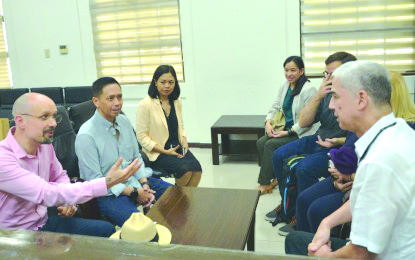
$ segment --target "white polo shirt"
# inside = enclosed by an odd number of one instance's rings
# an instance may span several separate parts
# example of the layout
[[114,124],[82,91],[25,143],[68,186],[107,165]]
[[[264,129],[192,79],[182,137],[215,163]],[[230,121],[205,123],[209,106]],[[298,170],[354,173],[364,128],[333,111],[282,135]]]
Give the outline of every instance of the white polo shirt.
[[[415,131],[409,127],[405,121],[399,118],[395,118],[392,113],[378,120],[355,144],[357,154],[360,161],[354,182],[350,198],[350,205],[353,218],[350,237],[353,244],[365,247],[371,252],[379,255],[379,259],[415,259],[415,135]],[[360,159],[367,149],[364,159]],[[383,131],[378,135],[381,129],[386,127]],[[370,145],[373,139],[376,140]]]

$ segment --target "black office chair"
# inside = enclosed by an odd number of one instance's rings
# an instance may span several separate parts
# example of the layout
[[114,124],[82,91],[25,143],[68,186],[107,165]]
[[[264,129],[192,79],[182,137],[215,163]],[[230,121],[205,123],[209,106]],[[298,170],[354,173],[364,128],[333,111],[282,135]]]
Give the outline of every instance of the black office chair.
[[15,89],[0,89],[0,118],[4,118],[13,119],[12,110],[13,105],[17,98],[24,94],[29,92],[29,88],[17,88]]
[[81,86],[79,87],[66,87],[64,88],[65,102],[66,107],[67,107],[87,101],[93,100],[92,99],[92,87],[90,86]]
[[52,99],[55,103],[56,105],[63,106],[64,104],[64,97],[63,88],[61,87],[41,87],[37,88],[31,88],[30,91],[33,92],[42,94],[47,96]]
[[77,133],[82,125],[84,123],[94,115],[96,108],[91,99],[88,101],[82,102],[82,103],[71,106],[68,108],[70,120],[72,121],[74,131]]
[[72,127],[66,108],[62,106],[58,106],[58,114],[62,116],[62,121],[56,126],[53,143],[56,155],[62,166],[66,170],[69,177],[71,178],[75,177],[79,177],[79,173],[78,160],[75,151],[75,141],[76,135]]

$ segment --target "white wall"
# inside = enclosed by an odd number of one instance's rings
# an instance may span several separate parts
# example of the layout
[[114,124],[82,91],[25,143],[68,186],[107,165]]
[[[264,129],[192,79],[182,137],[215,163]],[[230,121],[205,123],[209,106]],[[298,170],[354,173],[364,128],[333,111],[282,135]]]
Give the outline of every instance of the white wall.
[[[247,0],[180,0],[180,9],[183,51],[186,82],[181,83],[182,95],[184,102],[184,121],[190,142],[210,143],[210,127],[222,114],[265,114],[274,97],[278,87],[283,80],[282,64],[287,55],[300,55],[299,1],[285,0],[263,0],[259,1]],[[65,86],[90,85],[96,78],[96,73],[91,24],[87,0],[2,0],[3,4],[13,77],[15,87]],[[135,125],[135,112],[138,101],[147,95],[147,85],[123,86],[125,101],[123,110]],[[58,48],[60,44],[68,44],[68,55],[61,55]],[[44,50],[49,48],[52,56],[47,59],[44,55]],[[414,76],[407,79],[412,90],[414,84]],[[313,80],[318,87],[320,80]]]

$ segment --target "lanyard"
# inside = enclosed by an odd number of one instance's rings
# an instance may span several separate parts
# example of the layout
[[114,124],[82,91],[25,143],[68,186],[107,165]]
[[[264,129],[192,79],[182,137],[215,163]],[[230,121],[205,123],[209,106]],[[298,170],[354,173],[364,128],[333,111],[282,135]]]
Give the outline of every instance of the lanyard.
[[363,160],[371,146],[381,133],[388,128],[392,127],[392,126],[396,125],[396,122],[395,122],[391,124],[382,128],[376,135],[372,141],[370,142],[368,146],[359,160],[359,163]]

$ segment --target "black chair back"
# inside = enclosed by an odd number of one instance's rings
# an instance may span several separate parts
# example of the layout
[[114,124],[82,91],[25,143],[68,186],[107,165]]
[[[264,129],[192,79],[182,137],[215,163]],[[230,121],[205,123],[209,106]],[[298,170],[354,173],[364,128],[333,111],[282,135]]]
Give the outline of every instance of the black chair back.
[[15,89],[0,89],[0,118],[4,118],[13,119],[12,110],[13,105],[17,98],[24,94],[29,92],[29,88],[17,88]]
[[31,92],[39,93],[47,96],[52,99],[55,103],[56,105],[60,105],[63,106],[64,104],[64,99],[63,88],[61,87],[44,87],[40,88],[30,88]]
[[14,89],[0,89],[0,103],[2,108],[12,108],[13,105],[17,98],[24,94],[29,92],[29,89],[27,88],[16,88]]
[[64,92],[65,98],[65,102],[67,107],[87,101],[93,100],[92,99],[92,87],[90,86],[81,86],[79,87],[65,87]]
[[73,106],[69,107],[69,117],[73,124],[73,128],[76,134],[79,130],[83,123],[84,123],[94,115],[96,108],[92,101],[90,100],[89,100]]
[[78,160],[75,151],[75,141],[76,135],[72,127],[66,108],[62,106],[58,106],[58,114],[62,115],[62,120],[57,126],[55,130],[54,138],[53,143],[56,155],[62,166],[66,170],[69,177],[71,178],[75,177],[79,177],[79,171]]

